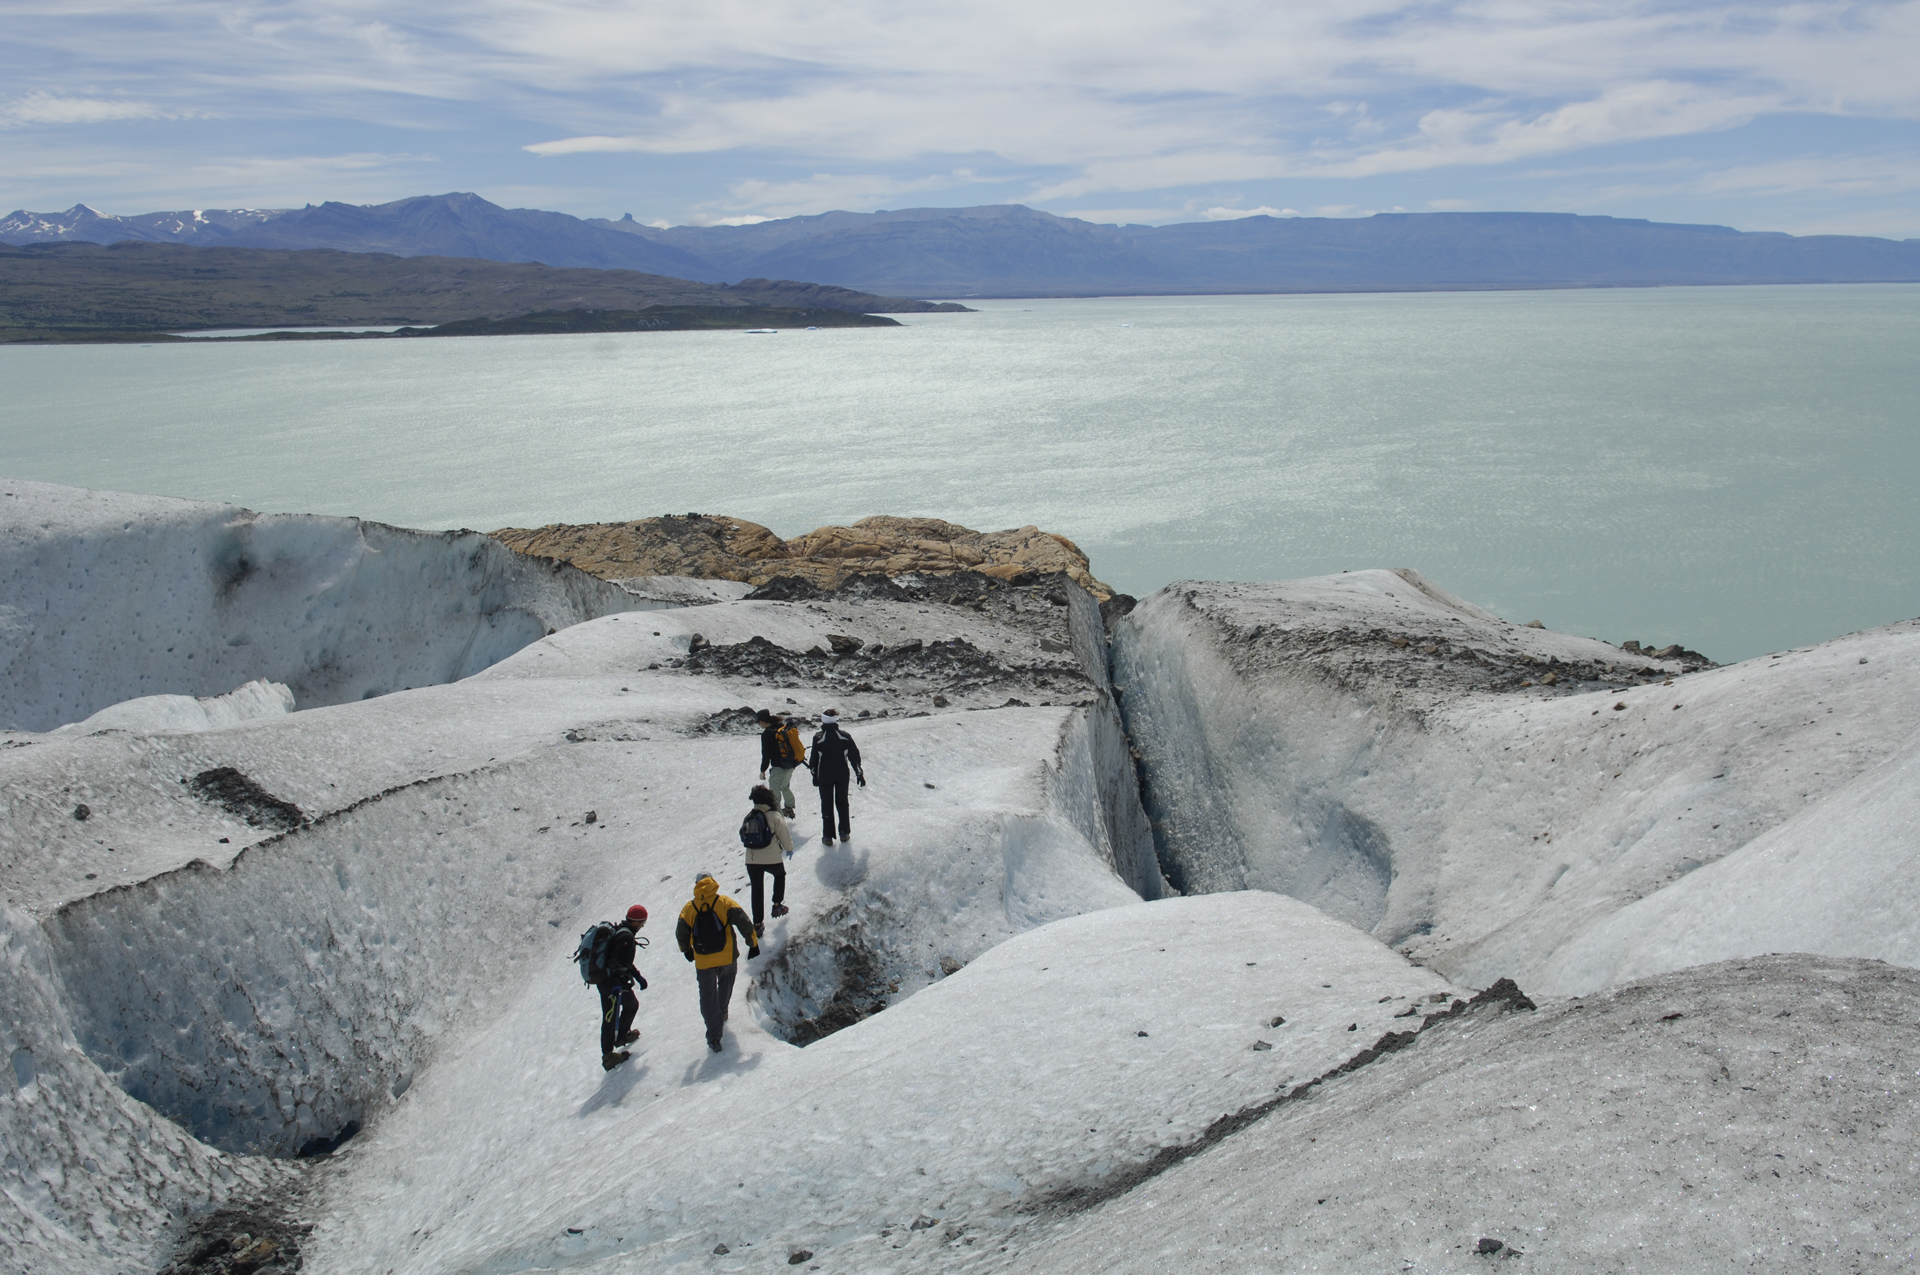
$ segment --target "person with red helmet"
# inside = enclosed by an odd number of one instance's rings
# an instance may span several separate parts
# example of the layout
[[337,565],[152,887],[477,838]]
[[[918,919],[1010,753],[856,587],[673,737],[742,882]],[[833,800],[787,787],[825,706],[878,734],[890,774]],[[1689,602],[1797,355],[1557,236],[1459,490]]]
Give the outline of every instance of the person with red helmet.
[[648,984],[635,965],[637,950],[647,942],[638,935],[649,917],[645,906],[633,904],[619,925],[599,924],[584,936],[576,958],[580,961],[583,977],[599,990],[601,1008],[601,1048],[603,1069],[610,1071],[632,1056],[624,1047],[638,1040],[640,1033],[631,1026],[639,1008],[634,985],[645,991]]

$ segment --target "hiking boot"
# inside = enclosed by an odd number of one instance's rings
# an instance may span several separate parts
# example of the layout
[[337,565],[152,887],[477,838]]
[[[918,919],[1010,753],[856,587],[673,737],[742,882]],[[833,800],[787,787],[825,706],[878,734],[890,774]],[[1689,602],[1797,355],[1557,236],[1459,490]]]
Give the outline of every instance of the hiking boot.
[[602,1060],[603,1070],[610,1071],[629,1060],[631,1056],[629,1052],[623,1051],[615,1051],[604,1055]]
[[772,905],[771,912],[772,916],[776,918],[787,915],[789,911],[788,907],[781,903],[776,903]]
[[636,1042],[640,1037],[641,1033],[636,1029],[631,1029],[618,1037],[617,1044],[623,1046]]
[[831,837],[823,838],[823,845],[830,847],[835,845],[835,839]]
[[723,1045],[720,1041],[709,1039],[707,1043],[711,1052],[716,1053],[722,1052]]
[[783,812],[784,817],[790,820],[796,817],[795,809],[789,808]]

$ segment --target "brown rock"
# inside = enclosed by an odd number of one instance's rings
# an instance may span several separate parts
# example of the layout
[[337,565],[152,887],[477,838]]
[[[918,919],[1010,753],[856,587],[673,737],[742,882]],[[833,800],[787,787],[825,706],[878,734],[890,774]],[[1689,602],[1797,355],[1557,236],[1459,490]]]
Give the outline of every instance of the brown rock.
[[877,516],[860,520],[851,527],[827,526],[786,541],[765,527],[725,516],[689,514],[588,525],[555,524],[536,529],[504,528],[491,535],[515,551],[567,562],[600,578],[615,580],[648,575],[675,575],[763,584],[777,576],[798,577],[828,589],[859,573],[941,575],[969,569],[1010,581],[1063,572],[1104,603],[1114,591],[1091,575],[1089,559],[1068,539],[1030,526],[987,534],[936,519]]

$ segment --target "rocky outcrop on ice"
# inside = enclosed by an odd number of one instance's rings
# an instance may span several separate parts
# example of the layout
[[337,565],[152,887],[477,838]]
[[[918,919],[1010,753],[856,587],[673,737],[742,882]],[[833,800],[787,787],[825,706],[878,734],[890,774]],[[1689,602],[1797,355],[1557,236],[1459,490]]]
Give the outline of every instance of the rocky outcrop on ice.
[[1498,620],[1406,572],[1375,571],[1267,585],[1178,584],[1144,601],[1116,628],[1113,669],[1144,766],[1162,863],[1185,891],[1262,887],[1296,895],[1364,928],[1470,986],[1510,975],[1535,992],[1575,993],[1705,960],[1783,950],[1920,961],[1912,922],[1920,892],[1894,865],[1912,856],[1917,836],[1908,776],[1920,706],[1920,624],[1895,625],[1724,669],[1682,653],[1667,660]]
[[974,571],[1010,582],[1063,573],[1104,603],[1114,592],[1092,576],[1088,559],[1071,541],[1031,526],[986,534],[933,518],[868,517],[848,527],[827,526],[787,541],[760,525],[729,517],[694,514],[579,526],[556,524],[536,529],[507,528],[492,533],[497,540],[522,553],[564,561],[609,581],[640,576],[678,576],[765,584],[781,576],[831,590],[860,574],[934,576]]
[[0,504],[0,729],[42,730],[85,718],[119,701],[156,695],[217,696],[258,678],[285,684],[302,707],[333,704],[466,677],[558,628],[638,605],[626,592],[568,567],[502,551],[496,542],[472,532],[426,533],[350,518],[258,514],[238,507],[7,480]]

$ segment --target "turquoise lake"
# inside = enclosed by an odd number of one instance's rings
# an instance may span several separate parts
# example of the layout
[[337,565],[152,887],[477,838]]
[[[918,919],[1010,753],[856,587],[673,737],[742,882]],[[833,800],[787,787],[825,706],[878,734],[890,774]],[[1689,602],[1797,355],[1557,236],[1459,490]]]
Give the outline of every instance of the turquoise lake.
[[1725,663],[1920,614],[1920,285],[977,302],[979,314],[903,316],[900,329],[0,349],[0,475],[238,503],[260,510],[349,514],[423,528],[525,526],[697,511],[751,518],[787,535],[876,513],[928,514],[984,530],[1032,523],[1075,539],[1107,583],[1140,595],[1180,578],[1279,579],[1376,566],[1408,566],[1511,619],[1609,639],[1683,643]]

